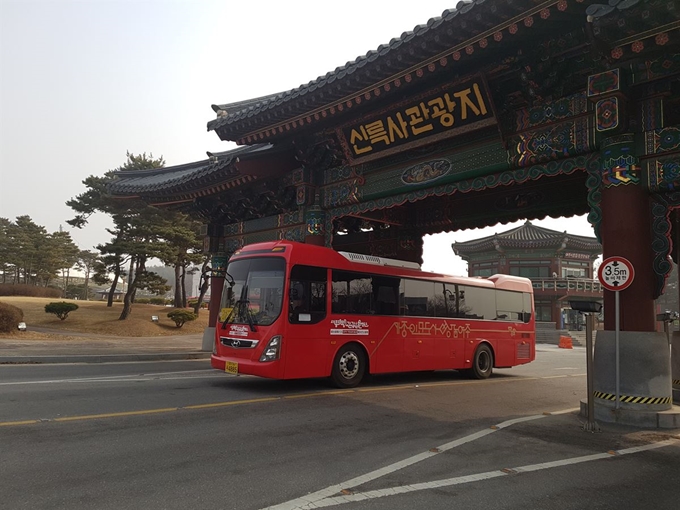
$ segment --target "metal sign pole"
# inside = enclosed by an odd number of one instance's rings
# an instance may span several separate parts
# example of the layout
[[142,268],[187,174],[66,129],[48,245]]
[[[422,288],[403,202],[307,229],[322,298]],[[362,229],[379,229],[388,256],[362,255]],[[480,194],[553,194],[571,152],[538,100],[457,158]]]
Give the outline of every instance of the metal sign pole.
[[587,402],[588,421],[584,426],[584,431],[595,432],[599,432],[600,430],[599,425],[596,423],[594,413],[594,377],[592,365],[593,365],[593,337],[594,317],[592,313],[586,313],[586,342],[587,364],[587,391],[588,395]]
[[620,409],[620,368],[619,345],[620,321],[619,295],[619,291],[615,291],[615,360],[616,366],[615,370],[616,386],[615,392],[616,394],[615,409]]
[[628,288],[632,283],[635,276],[635,272],[633,264],[624,257],[616,256],[605,258],[600,266],[598,273],[598,278],[605,289],[615,293],[615,335],[616,379],[616,398],[615,409],[620,409],[620,311],[620,299],[619,292]]
[[590,432],[599,432],[600,428],[595,421],[595,416],[594,401],[595,397],[594,393],[594,379],[593,366],[594,362],[593,351],[593,334],[595,319],[593,314],[601,312],[602,304],[596,301],[570,301],[570,305],[573,310],[577,310],[585,315],[586,321],[586,354],[587,376],[587,421],[583,426],[584,430]]

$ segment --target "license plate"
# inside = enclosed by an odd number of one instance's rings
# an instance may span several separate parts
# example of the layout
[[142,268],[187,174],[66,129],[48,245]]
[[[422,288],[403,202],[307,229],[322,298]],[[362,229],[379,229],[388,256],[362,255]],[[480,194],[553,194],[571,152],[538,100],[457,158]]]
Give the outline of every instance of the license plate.
[[228,373],[237,375],[238,373],[238,363],[236,362],[226,361],[225,366],[225,372]]

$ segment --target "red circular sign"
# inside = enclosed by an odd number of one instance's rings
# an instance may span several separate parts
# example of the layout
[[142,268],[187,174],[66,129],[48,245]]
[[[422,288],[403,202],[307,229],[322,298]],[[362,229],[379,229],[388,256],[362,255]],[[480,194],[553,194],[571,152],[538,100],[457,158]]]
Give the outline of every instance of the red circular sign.
[[600,266],[598,272],[598,278],[605,289],[612,291],[620,291],[626,289],[634,281],[635,272],[632,263],[623,257],[615,256],[604,260]]

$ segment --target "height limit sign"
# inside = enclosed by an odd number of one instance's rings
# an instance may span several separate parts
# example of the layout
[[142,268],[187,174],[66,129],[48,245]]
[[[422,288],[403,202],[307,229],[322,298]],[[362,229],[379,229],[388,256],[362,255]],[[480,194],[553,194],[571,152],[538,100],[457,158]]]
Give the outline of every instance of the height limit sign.
[[598,278],[604,288],[610,291],[620,291],[626,289],[633,281],[635,273],[632,263],[623,257],[614,256],[604,260],[600,266],[598,272]]

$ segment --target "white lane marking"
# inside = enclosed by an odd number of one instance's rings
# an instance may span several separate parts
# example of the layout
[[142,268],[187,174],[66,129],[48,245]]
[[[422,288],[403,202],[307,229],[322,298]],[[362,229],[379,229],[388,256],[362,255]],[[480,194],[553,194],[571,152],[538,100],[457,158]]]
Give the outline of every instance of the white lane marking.
[[[26,385],[90,382],[134,382],[154,380],[158,379],[169,380],[181,379],[222,378],[226,375],[222,372],[218,372],[211,368],[197,370],[135,374],[131,375],[102,376],[96,377],[47,380],[18,381],[12,382],[1,382],[0,386]],[[520,376],[509,380],[497,379],[473,382],[472,384],[497,383],[504,382],[518,382],[522,381],[585,376],[587,374],[571,374],[569,375],[531,377]],[[455,383],[424,383],[418,386],[425,387],[444,386],[467,385],[472,382],[461,382]],[[169,378],[164,376],[170,374],[185,374],[195,373],[204,373],[206,374],[193,377],[185,377]],[[386,391],[397,389],[410,389],[414,386],[408,385],[409,386],[397,387],[388,386],[383,388]],[[379,388],[370,388],[365,390],[359,389],[354,391],[363,392],[372,392]]]
[[[0,383],[0,386],[25,385],[47,384],[68,383],[95,382],[125,382],[146,381],[160,379],[166,380],[185,379],[196,379],[205,378],[222,377],[224,374],[218,373],[211,369],[203,369],[201,370],[167,372],[143,374],[90,377],[50,380],[17,381]],[[179,375],[177,374],[188,374],[180,377],[165,377],[165,375]],[[187,375],[197,373],[200,375]]]
[[601,453],[564,459],[556,461],[522,466],[440,480],[407,485],[356,493],[348,495],[335,495],[319,501],[312,501],[302,506],[292,506],[280,507],[289,510],[306,510],[333,506],[370,499],[375,499],[383,497],[437,488],[447,487],[496,478],[524,473],[606,459],[624,455],[632,454],[677,444],[678,440],[670,439],[650,444],[606,453]]
[[[210,358],[191,358],[187,359],[159,360],[122,361],[104,361],[95,364],[97,365],[120,365],[143,364],[183,363],[196,362],[209,362]],[[81,366],[85,363],[79,362],[43,363],[26,363],[21,362],[17,363],[4,363],[0,364],[3,369],[11,369],[12,367],[25,368],[37,368],[51,366]],[[93,354],[91,356],[95,357],[100,355]],[[141,355],[152,354],[153,353],[145,353]],[[110,356],[108,355],[102,355],[100,356]],[[90,365],[93,363],[88,363],[86,364]]]
[[572,413],[577,411],[581,411],[579,407],[575,408],[572,408],[558,411],[548,412],[547,412],[543,414],[550,415],[559,415]]
[[300,508],[315,508],[311,506],[303,506],[310,504],[317,504],[333,495],[338,493],[344,488],[355,487],[382,477],[454,448],[470,442],[515,424],[523,422],[544,418],[548,415],[534,415],[505,421],[494,426],[477,432],[442,445],[426,452],[421,453],[371,472],[321,490],[281,504],[268,507],[263,510],[288,510]]

